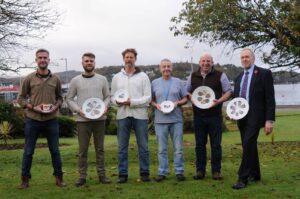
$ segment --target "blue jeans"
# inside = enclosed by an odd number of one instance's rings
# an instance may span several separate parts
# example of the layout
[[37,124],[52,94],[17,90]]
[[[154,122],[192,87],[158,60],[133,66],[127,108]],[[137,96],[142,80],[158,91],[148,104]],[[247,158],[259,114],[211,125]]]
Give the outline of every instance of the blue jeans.
[[157,123],[155,124],[155,128],[156,136],[158,144],[158,158],[159,162],[158,175],[160,175],[167,176],[169,172],[168,167],[168,138],[169,132],[173,145],[173,152],[174,150],[173,157],[175,173],[176,174],[183,174],[184,172],[183,146],[183,124],[180,122],[176,123]]
[[37,139],[40,133],[40,132],[44,132],[47,139],[49,150],[51,154],[52,161],[52,165],[54,170],[53,175],[56,176],[62,176],[62,166],[60,154],[59,149],[59,128],[58,121],[57,119],[53,119],[46,121],[38,121],[31,119],[26,119],[25,126],[25,143],[22,164],[22,171],[21,175],[31,177],[31,173],[30,172],[32,161],[32,157],[34,153],[35,148]]
[[197,171],[201,171],[205,173],[206,169],[206,164],[207,160],[206,153],[206,148],[207,140],[208,134],[210,138],[211,152],[211,167],[212,173],[216,172],[220,172],[221,168],[222,150],[221,146],[222,132],[222,116],[205,117],[201,117],[197,116],[194,115],[195,138],[196,142],[196,149],[195,147],[196,155],[196,167]]
[[140,165],[140,175],[149,175],[149,161],[148,138],[148,120],[134,119],[136,118],[130,117],[126,117],[128,118],[118,120],[118,156],[118,166],[119,176],[128,176],[128,148],[131,129],[133,128],[134,131],[136,136],[136,139],[138,147],[138,154]]

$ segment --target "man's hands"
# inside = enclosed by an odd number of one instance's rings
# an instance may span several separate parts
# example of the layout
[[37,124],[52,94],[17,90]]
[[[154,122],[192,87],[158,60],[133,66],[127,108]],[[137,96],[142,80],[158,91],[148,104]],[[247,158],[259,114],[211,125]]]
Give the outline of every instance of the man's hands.
[[124,106],[122,105],[126,106],[130,106],[131,102],[129,97],[128,100],[124,102],[120,102],[116,101],[116,103],[120,106]]
[[273,129],[273,122],[269,121],[266,121],[265,124],[264,130],[266,135],[268,135],[272,133]]
[[43,114],[50,114],[56,111],[59,107],[58,105],[48,104],[46,105],[51,107],[50,108],[50,109],[46,111],[45,111],[43,107],[45,105],[41,104],[33,107],[31,104],[27,104],[27,108],[34,111],[35,112]]

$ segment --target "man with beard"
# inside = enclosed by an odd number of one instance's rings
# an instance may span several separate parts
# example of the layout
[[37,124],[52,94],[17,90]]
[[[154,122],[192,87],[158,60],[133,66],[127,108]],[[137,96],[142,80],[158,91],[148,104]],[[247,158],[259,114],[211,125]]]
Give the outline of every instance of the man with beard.
[[[138,147],[138,154],[140,165],[140,172],[141,180],[144,182],[150,181],[149,174],[149,161],[148,138],[148,120],[147,107],[151,100],[151,85],[148,76],[137,67],[135,65],[137,54],[136,50],[131,48],[123,51],[122,54],[125,67],[113,77],[111,90],[113,103],[118,106],[117,116],[118,130],[118,172],[119,176],[118,183],[126,183],[128,178],[128,148],[131,129],[134,130]],[[127,90],[129,97],[125,102],[116,101],[114,94],[120,89]]]
[[75,184],[78,188],[86,183],[87,171],[88,166],[87,162],[88,158],[88,149],[91,136],[93,134],[95,148],[96,154],[96,167],[98,175],[99,182],[103,184],[107,184],[111,182],[105,175],[104,154],[104,144],[105,126],[106,114],[104,114],[99,118],[93,120],[86,118],[82,110],[82,106],[85,101],[90,98],[98,98],[102,100],[105,104],[105,113],[108,108],[110,100],[110,96],[108,82],[105,77],[94,72],[95,66],[95,55],[92,53],[84,53],[82,57],[82,65],[84,69],[84,73],[73,78],[71,81],[67,96],[67,102],[71,110],[77,114],[76,120],[77,126],[79,149],[78,159],[79,175],[80,175],[79,179]]
[[[167,175],[169,174],[168,161],[168,137],[170,133],[170,135],[173,145],[174,150],[173,155],[175,174],[178,181],[185,181],[184,170],[183,147],[183,125],[182,110],[181,105],[186,104],[188,94],[181,80],[177,78],[171,76],[173,68],[171,61],[167,59],[163,59],[160,63],[160,71],[163,76],[159,78],[152,81],[152,100],[151,104],[155,107],[155,120],[154,118],[156,136],[158,144],[158,159],[159,161],[158,176],[154,179],[158,182],[165,180]],[[161,103],[165,101],[173,101],[175,109],[168,113],[163,113],[161,108]]]
[[[211,168],[212,178],[215,180],[222,180],[221,169],[222,149],[221,145],[222,131],[222,104],[230,98],[232,94],[232,90],[228,79],[225,73],[221,72],[217,70],[213,67],[213,59],[211,55],[205,52],[200,58],[199,65],[199,69],[191,74],[190,78],[188,79],[187,88],[188,92],[192,93],[197,87],[202,86],[207,86],[211,88],[214,92],[216,97],[213,104],[207,109],[201,109],[194,105],[194,103],[192,100],[193,106],[194,122],[196,145],[195,152],[196,150],[196,174],[194,177],[195,180],[199,180],[204,178],[206,174],[206,165],[207,161],[206,150],[207,139],[209,135],[211,148]],[[191,94],[189,96],[191,99]]]
[[26,76],[22,84],[18,97],[18,103],[25,109],[26,118],[24,131],[25,135],[25,142],[22,166],[22,181],[19,188],[24,189],[29,188],[29,180],[32,176],[30,171],[32,162],[32,157],[34,153],[36,142],[40,132],[45,133],[50,153],[51,153],[52,163],[54,171],[53,174],[56,178],[56,185],[60,187],[66,186],[63,180],[62,166],[59,148],[59,126],[57,118],[58,110],[62,103],[61,86],[60,79],[47,68],[50,61],[48,51],[44,49],[40,49],[36,51],[36,56],[35,60],[38,67],[36,71]]

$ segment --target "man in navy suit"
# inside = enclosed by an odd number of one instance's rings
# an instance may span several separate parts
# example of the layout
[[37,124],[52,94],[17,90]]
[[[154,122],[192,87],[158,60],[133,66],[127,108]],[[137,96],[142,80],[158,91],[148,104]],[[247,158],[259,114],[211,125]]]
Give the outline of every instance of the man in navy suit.
[[275,101],[273,80],[271,71],[266,69],[261,68],[254,65],[255,56],[252,50],[248,48],[246,48],[241,51],[241,61],[244,71],[235,79],[234,92],[234,97],[243,97],[249,102],[249,111],[246,116],[238,121],[238,127],[240,131],[243,151],[242,159],[238,173],[238,181],[231,187],[234,189],[241,189],[246,187],[249,182],[259,181],[261,178],[257,145],[257,139],[259,134],[260,128],[264,127],[265,134],[267,135],[271,133],[273,129],[273,123],[275,120]]

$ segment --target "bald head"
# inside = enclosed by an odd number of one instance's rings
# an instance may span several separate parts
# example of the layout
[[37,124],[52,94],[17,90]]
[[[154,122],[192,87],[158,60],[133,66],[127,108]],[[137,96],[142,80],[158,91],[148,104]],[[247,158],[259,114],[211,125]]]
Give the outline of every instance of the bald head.
[[202,58],[203,60],[205,58],[206,59],[210,59],[213,64],[213,57],[210,55],[212,54],[206,53],[202,54],[200,57],[200,62]]
[[199,63],[200,68],[201,72],[202,73],[206,74],[210,72],[212,68],[213,64],[213,56],[212,58],[211,54],[207,53],[203,53],[205,54],[201,55]]

